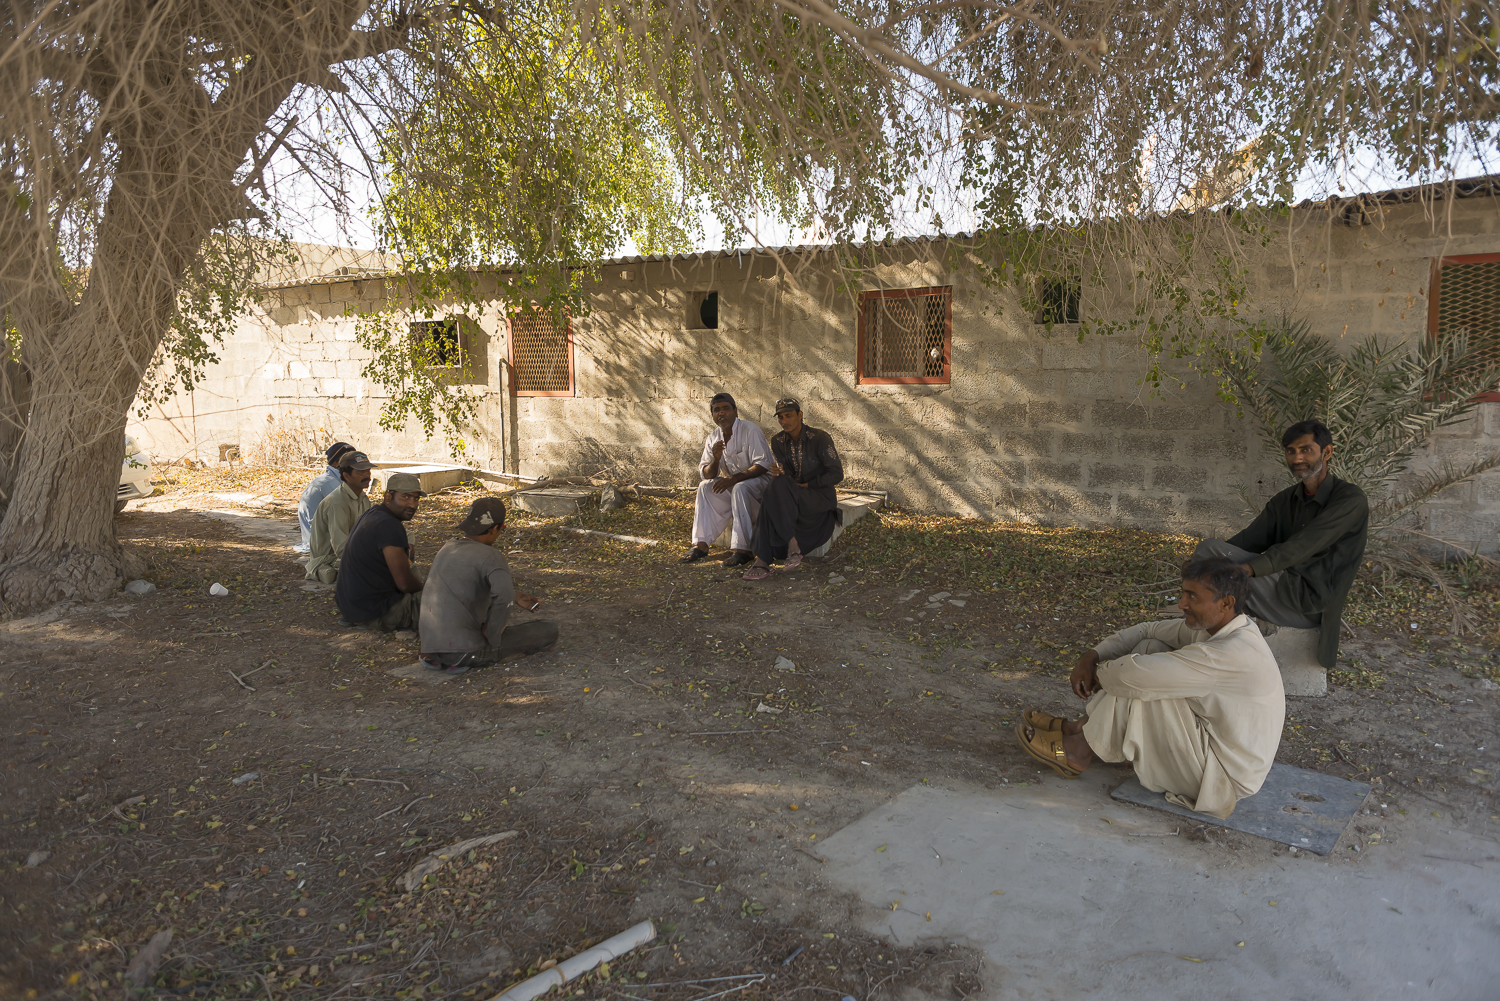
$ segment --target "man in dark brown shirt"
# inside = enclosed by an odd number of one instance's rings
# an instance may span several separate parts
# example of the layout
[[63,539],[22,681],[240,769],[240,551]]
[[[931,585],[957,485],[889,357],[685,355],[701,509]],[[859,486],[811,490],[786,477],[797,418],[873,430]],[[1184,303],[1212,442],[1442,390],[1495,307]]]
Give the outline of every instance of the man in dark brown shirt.
[[776,402],[775,414],[783,429],[769,441],[773,457],[770,485],[765,489],[751,547],[756,561],[743,578],[756,581],[769,575],[771,561],[784,560],[787,569],[799,565],[803,554],[826,543],[841,519],[835,486],[845,478],[841,461],[832,437],[825,431],[803,424],[799,401],[789,398]]
[[1245,610],[1258,618],[1279,626],[1320,629],[1318,659],[1329,670],[1336,662],[1342,611],[1367,543],[1368,501],[1362,489],[1329,473],[1328,464],[1334,452],[1331,431],[1319,421],[1309,420],[1295,423],[1283,434],[1282,443],[1290,472],[1300,481],[1272,497],[1251,525],[1228,540],[1208,539],[1198,545],[1195,557],[1224,556],[1239,561],[1251,577],[1251,593]]

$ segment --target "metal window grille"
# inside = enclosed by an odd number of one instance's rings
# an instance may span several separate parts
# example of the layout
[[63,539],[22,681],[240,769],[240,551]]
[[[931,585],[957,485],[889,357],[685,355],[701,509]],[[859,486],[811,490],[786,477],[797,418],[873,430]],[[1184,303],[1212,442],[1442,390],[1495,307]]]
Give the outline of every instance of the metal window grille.
[[[1444,258],[1439,262],[1433,283],[1429,330],[1432,335],[1462,331],[1467,332],[1469,349],[1463,364],[1464,368],[1486,368],[1500,363],[1500,254]],[[1481,397],[1487,400],[1500,400],[1500,393],[1490,392]]]
[[1038,289],[1039,307],[1034,317],[1035,323],[1053,325],[1078,323],[1081,303],[1081,278],[1053,278],[1040,281]]
[[510,321],[510,346],[513,392],[518,395],[545,396],[571,396],[574,388],[573,357],[570,318],[564,317],[561,326],[556,323],[552,310],[524,310],[514,314]]
[[950,382],[951,287],[871,291],[862,294],[859,343],[860,383],[912,383],[923,384],[946,383]]

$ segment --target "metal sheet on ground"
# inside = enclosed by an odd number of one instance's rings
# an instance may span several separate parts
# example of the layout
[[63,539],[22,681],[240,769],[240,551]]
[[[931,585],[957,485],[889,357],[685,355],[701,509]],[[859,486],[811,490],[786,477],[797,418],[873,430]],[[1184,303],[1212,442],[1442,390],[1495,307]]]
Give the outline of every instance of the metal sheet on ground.
[[1230,817],[1222,819],[1192,811],[1168,802],[1162,794],[1145,789],[1134,776],[1110,793],[1114,799],[1160,810],[1194,821],[1247,833],[1322,855],[1330,854],[1350,820],[1361,806],[1371,789],[1369,785],[1283,764],[1274,764],[1262,787],[1255,795],[1239,801]]

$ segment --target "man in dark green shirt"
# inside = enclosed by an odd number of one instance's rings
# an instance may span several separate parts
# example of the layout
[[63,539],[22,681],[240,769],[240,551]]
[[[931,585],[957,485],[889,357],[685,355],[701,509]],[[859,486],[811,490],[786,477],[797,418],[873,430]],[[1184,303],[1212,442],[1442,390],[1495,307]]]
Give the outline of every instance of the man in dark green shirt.
[[1206,539],[1197,547],[1196,557],[1225,556],[1240,561],[1251,577],[1252,592],[1245,609],[1255,617],[1279,626],[1320,629],[1317,658],[1326,669],[1336,663],[1343,608],[1367,542],[1368,502],[1362,489],[1327,472],[1333,452],[1332,434],[1321,422],[1310,420],[1294,423],[1281,437],[1289,469],[1299,482],[1272,497],[1251,525],[1228,540]]

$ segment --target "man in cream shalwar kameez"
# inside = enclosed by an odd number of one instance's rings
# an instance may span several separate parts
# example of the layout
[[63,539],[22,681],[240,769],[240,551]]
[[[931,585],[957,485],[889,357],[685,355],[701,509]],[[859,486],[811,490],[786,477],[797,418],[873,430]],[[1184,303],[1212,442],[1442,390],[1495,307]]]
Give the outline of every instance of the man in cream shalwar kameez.
[[763,431],[758,425],[739,419],[734,399],[729,393],[718,393],[710,401],[710,411],[716,427],[707,435],[700,460],[700,481],[695,502],[692,544],[680,561],[690,563],[707,557],[711,545],[727,526],[732,526],[730,553],[723,566],[740,566],[751,562],[750,548],[763,494],[769,481],[766,473],[772,464],[771,451]]
[[1236,610],[1248,588],[1248,579],[1230,559],[1194,559],[1184,569],[1182,607],[1186,618],[1144,623],[1109,636],[1081,659],[1071,678],[1074,692],[1089,699],[1087,716],[1075,723],[1028,710],[1017,732],[1029,754],[1074,778],[1094,755],[1108,762],[1131,762],[1142,785],[1189,809],[1221,818],[1229,816],[1238,800],[1258,792],[1273,762],[1284,724],[1285,700],[1280,671],[1257,626]]

